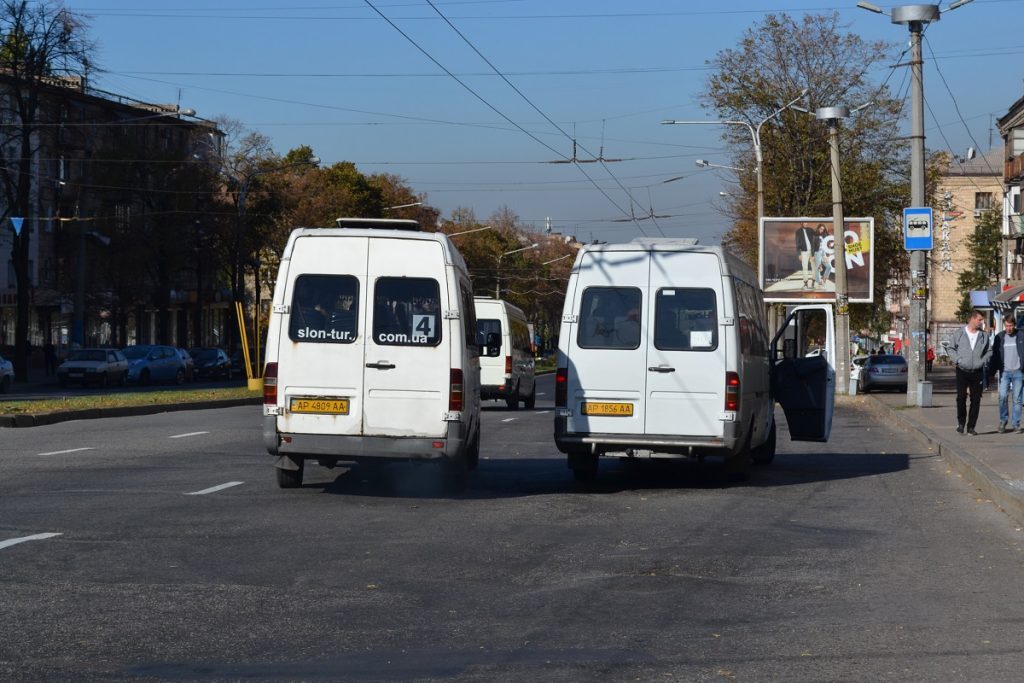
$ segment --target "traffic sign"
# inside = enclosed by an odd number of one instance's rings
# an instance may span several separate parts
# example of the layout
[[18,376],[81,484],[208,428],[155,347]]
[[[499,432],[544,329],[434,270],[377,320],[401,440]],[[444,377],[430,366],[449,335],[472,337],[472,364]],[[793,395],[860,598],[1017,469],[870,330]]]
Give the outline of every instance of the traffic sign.
[[14,230],[16,235],[20,236],[21,231],[24,219],[23,217],[13,217],[13,215],[10,219]]
[[933,249],[933,210],[929,207],[903,208],[904,248],[908,251],[922,250],[927,251]]

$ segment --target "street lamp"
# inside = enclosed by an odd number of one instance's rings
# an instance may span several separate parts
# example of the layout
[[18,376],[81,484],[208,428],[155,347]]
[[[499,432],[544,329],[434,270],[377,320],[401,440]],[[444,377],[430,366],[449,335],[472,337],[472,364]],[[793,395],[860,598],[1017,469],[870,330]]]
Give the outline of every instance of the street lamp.
[[[912,115],[911,148],[911,207],[925,207],[925,175],[924,171],[925,153],[922,35],[925,25],[940,19],[941,13],[939,6],[934,4],[913,4],[893,8],[890,16],[892,24],[906,24],[910,30]],[[908,366],[907,406],[921,405],[920,395],[925,393],[919,382],[925,380],[927,320],[927,296],[926,253],[921,250],[913,250],[910,254],[910,314],[911,350]],[[868,2],[859,2],[857,6],[876,13],[887,14],[880,8]],[[946,12],[968,4],[972,0],[956,0],[948,6]]]
[[474,229],[457,233],[448,234],[448,238],[474,233],[491,229],[492,226],[486,226]]
[[574,254],[565,254],[565,255],[543,262],[539,265],[547,265],[576,255]]
[[499,255],[497,259],[495,296],[495,300],[500,298],[500,271],[501,259],[505,256],[529,250],[536,249],[540,246],[537,242],[530,245],[517,249],[505,252]]
[[660,123],[664,125],[737,125],[746,127],[751,135],[755,154],[757,186],[757,217],[759,223],[764,214],[763,161],[760,132],[764,124],[780,115],[784,111],[788,109],[805,97],[809,91],[806,87],[798,96],[763,119],[755,126],[746,121],[727,120],[719,121],[695,121],[665,120]]
[[420,201],[416,202],[387,207],[383,207],[382,211],[388,211],[419,206],[420,206],[424,203]]
[[745,172],[747,169],[740,167],[725,165],[715,164],[703,159],[698,159],[694,162],[698,167],[707,168],[715,168],[731,170],[739,172]]

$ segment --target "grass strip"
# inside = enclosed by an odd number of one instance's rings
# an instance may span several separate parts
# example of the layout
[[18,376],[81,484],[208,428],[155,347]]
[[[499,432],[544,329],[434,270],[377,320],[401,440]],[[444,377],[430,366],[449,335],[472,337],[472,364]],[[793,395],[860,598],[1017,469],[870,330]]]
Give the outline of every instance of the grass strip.
[[85,396],[65,395],[42,399],[29,399],[0,401],[0,415],[41,414],[78,410],[198,402],[231,399],[254,398],[262,394],[258,391],[251,391],[244,387],[156,391],[142,392],[123,392]]

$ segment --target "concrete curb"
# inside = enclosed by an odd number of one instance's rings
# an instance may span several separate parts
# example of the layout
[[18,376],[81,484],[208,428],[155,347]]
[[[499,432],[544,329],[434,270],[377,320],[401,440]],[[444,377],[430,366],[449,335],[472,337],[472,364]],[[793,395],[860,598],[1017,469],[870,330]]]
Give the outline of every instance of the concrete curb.
[[1018,524],[1024,525],[1024,492],[1016,489],[989,467],[959,446],[943,438],[928,427],[915,422],[897,410],[870,396],[863,396],[863,401],[848,401],[856,408],[862,407],[890,424],[909,432],[923,443],[936,449],[938,455],[944,459],[951,469],[973,485],[989,498]]
[[228,399],[166,404],[157,404],[93,409],[34,414],[24,414],[9,416],[0,416],[0,428],[19,428],[40,426],[75,420],[135,416],[187,410],[197,410],[240,406],[245,405],[257,405],[263,402],[261,396],[251,398]]

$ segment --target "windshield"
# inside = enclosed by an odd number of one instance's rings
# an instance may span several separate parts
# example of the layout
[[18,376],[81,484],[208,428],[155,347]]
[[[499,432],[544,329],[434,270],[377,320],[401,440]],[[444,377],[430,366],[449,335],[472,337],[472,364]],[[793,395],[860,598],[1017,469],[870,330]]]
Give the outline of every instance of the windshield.
[[125,356],[130,360],[145,358],[149,353],[152,347],[146,346],[131,346],[124,349]]
[[98,350],[81,350],[72,353],[69,358],[70,361],[106,361],[106,355],[104,351]]

